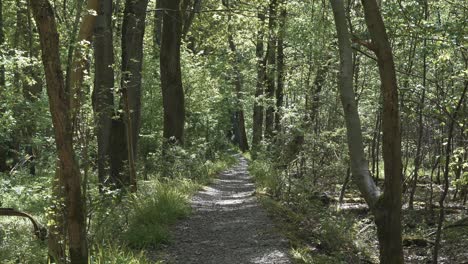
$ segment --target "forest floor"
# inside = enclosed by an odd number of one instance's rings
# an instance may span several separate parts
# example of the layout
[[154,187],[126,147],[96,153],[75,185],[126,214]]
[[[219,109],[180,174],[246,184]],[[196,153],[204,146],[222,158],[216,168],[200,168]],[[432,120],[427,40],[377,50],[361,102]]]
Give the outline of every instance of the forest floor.
[[206,264],[233,263],[244,263],[273,264],[292,263],[287,253],[289,245],[288,241],[280,235],[275,228],[272,221],[259,203],[255,195],[255,186],[247,170],[247,160],[239,155],[239,161],[237,165],[219,175],[212,185],[206,186],[192,198],[191,204],[193,212],[189,218],[180,221],[173,229],[173,241],[160,252],[149,257],[156,261],[163,259],[165,263],[202,263]]

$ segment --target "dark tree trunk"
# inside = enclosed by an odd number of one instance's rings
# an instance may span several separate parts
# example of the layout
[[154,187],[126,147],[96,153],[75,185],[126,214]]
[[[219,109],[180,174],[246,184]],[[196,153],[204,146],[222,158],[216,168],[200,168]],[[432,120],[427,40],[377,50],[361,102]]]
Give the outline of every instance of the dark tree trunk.
[[277,78],[276,99],[275,124],[275,130],[279,132],[281,129],[281,118],[282,114],[281,109],[283,105],[284,95],[285,70],[284,53],[284,41],[286,18],[287,14],[286,7],[286,1],[282,1],[281,5],[281,9],[279,21],[279,30],[277,44]]
[[[143,40],[145,29],[145,24],[146,12],[148,1],[144,0],[139,1],[127,0],[125,4],[124,16],[122,26],[122,63],[121,67],[122,75],[120,83],[121,89],[120,88],[121,95],[119,107],[122,110],[117,119],[112,121],[111,140],[111,146],[110,150],[111,160],[111,178],[118,187],[132,185],[132,191],[136,190],[136,175],[134,170],[140,125],[141,111],[141,84],[143,56]],[[128,171],[123,170],[125,166],[128,166]]]
[[[246,133],[245,124],[244,113],[242,103],[242,77],[239,69],[240,57],[237,50],[233,39],[232,32],[232,26],[230,22],[231,18],[231,13],[229,13],[228,18],[228,44],[234,58],[233,66],[234,76],[231,80],[233,80],[236,91],[235,117],[234,120],[236,122],[233,126],[236,131],[234,133],[237,137],[237,142],[242,152],[245,152],[249,150],[248,142]],[[227,7],[230,8],[229,4]]]
[[114,97],[113,93],[114,83],[114,69],[113,71],[114,56],[112,30],[112,0],[101,0],[98,13],[94,35],[94,53],[95,61],[94,88],[92,97],[93,101],[93,107],[95,118],[98,152],[97,162],[99,183],[101,189],[104,183],[105,178],[109,175],[109,170],[110,162],[109,158],[111,127],[112,129],[112,118],[114,114]]
[[40,38],[42,53],[42,59],[46,76],[47,90],[49,99],[49,103],[52,119],[58,156],[58,182],[61,187],[64,196],[66,209],[66,217],[68,236],[68,245],[71,263],[75,264],[88,263],[88,254],[86,234],[85,217],[83,207],[83,200],[81,190],[81,177],[77,160],[73,149],[72,124],[70,117],[69,101],[68,96],[65,92],[65,84],[61,66],[59,48],[59,37],[52,7],[47,0],[36,0],[30,2],[37,25]]
[[[3,23],[4,23],[3,14],[3,0],[0,0],[0,47],[2,47],[2,49],[5,42],[4,32],[4,28]],[[1,65],[0,66],[0,96],[3,91],[5,84],[5,68],[3,64]],[[1,163],[0,165],[1,167]]]
[[160,69],[162,93],[164,113],[164,123],[163,136],[167,142],[174,143],[183,144],[184,125],[185,119],[184,91],[182,85],[180,58],[181,34],[182,26],[181,21],[180,0],[161,0],[161,8],[166,9],[163,16],[162,36],[160,54]]
[[275,106],[274,102],[275,98],[275,90],[276,58],[276,32],[277,24],[276,20],[277,10],[277,0],[270,0],[269,9],[269,17],[268,28],[269,32],[268,37],[268,41],[266,55],[266,95],[267,103],[265,121],[265,137],[272,139],[274,132],[274,120]]
[[162,20],[164,12],[165,11],[161,11],[161,4],[163,0],[156,0],[155,7],[156,11],[154,13],[153,35],[153,42],[154,48],[155,50],[159,50],[159,49],[161,42]]
[[383,154],[385,178],[384,187],[384,194],[375,210],[376,221],[380,250],[380,260],[382,264],[390,263],[393,264],[403,263],[403,258],[401,220],[402,167],[401,156],[401,144],[400,119],[398,105],[398,90],[393,55],[379,7],[375,0],[362,0],[362,4],[364,8],[365,19],[372,41],[372,47],[377,57],[381,82],[381,90],[383,101],[382,128],[383,134]]
[[261,99],[264,93],[266,60],[264,58],[264,32],[263,28],[264,24],[265,16],[262,11],[258,11],[258,17],[260,24],[257,36],[256,44],[257,76],[254,107],[253,109],[252,140],[253,158],[263,137],[263,111],[264,113],[263,103]]

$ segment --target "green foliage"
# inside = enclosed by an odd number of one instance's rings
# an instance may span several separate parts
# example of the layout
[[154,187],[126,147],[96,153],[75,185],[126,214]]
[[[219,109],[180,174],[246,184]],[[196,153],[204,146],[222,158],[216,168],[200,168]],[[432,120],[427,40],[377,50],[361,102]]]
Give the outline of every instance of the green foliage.
[[190,208],[187,203],[187,195],[197,189],[197,185],[190,181],[185,179],[169,181],[167,183],[163,183],[156,181],[143,188],[136,196],[131,198],[130,207],[134,209],[128,217],[128,226],[123,235],[123,240],[130,246],[136,248],[142,248],[148,246],[156,245],[169,240],[169,233],[168,226],[173,223],[178,219],[185,216],[190,212]]
[[114,244],[109,244],[111,245],[103,246],[95,245],[92,251],[93,253],[90,258],[90,264],[145,264],[150,263],[146,257],[143,252],[141,252],[136,254],[125,248],[118,246]]

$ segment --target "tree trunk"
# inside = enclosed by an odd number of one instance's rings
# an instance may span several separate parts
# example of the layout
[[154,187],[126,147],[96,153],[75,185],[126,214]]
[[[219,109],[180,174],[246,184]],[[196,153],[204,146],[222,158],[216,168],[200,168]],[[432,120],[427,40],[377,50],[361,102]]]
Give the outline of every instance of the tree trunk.
[[111,128],[112,126],[112,118],[114,114],[114,97],[113,93],[114,83],[114,68],[113,70],[114,56],[112,30],[112,0],[101,0],[99,4],[99,8],[94,35],[94,53],[95,61],[94,88],[92,97],[96,128],[98,151],[97,155],[98,177],[101,190],[105,180],[109,173],[109,169],[110,162],[109,157]]
[[281,128],[281,115],[282,117],[281,109],[283,104],[284,92],[285,73],[284,50],[284,41],[286,18],[287,14],[286,5],[286,1],[281,1],[281,10],[279,20],[279,29],[277,44],[277,78],[276,99],[275,124],[275,130],[280,132]]
[[[3,2],[4,1],[0,0],[0,45],[1,49],[0,54],[1,56],[3,52],[3,46],[5,42],[4,32],[4,28],[3,23],[4,23],[3,14]],[[3,91],[5,84],[5,68],[3,64],[1,65],[0,66],[0,96]],[[0,165],[1,167],[1,163]]]
[[155,4],[155,8],[156,10],[154,13],[153,33],[153,46],[154,50],[159,50],[159,49],[161,42],[162,21],[162,16],[163,18],[164,11],[160,10],[161,8],[161,4],[163,0],[156,0]]
[[277,24],[276,20],[277,10],[277,0],[270,0],[269,9],[269,16],[268,29],[269,31],[267,48],[266,55],[266,97],[267,101],[265,121],[265,137],[272,139],[274,132],[274,118],[275,108],[274,104],[275,94],[275,76],[276,68],[275,70],[276,62],[276,32]]
[[[118,187],[130,185],[132,191],[136,190],[136,182],[135,163],[141,114],[141,84],[143,56],[143,41],[145,26],[146,11],[148,2],[147,0],[136,1],[132,0],[127,0],[125,4],[124,16],[122,26],[122,57],[120,89],[121,96],[119,106],[121,113],[117,119],[112,120],[111,143],[110,156],[111,154],[111,178]],[[126,165],[128,165],[128,171],[123,170]]]
[[[412,183],[412,187],[410,193],[408,205],[409,209],[413,209],[414,197],[416,190],[418,179],[418,175],[420,167],[423,157],[421,153],[422,144],[424,128],[423,118],[423,114],[425,101],[425,95],[427,87],[426,86],[427,64],[426,62],[427,58],[427,50],[426,52],[427,41],[425,38],[423,41],[423,76],[422,78],[423,88],[418,110],[418,129],[417,133],[418,137],[416,151],[416,155],[414,163],[414,175]],[[424,3],[424,18],[427,22],[428,16],[428,5],[427,0]]]
[[439,201],[439,207],[440,207],[438,223],[435,242],[434,244],[433,259],[432,263],[437,264],[438,262],[438,252],[440,247],[442,228],[445,216],[445,209],[444,205],[445,199],[448,193],[450,184],[449,179],[450,161],[452,149],[452,142],[454,126],[457,121],[457,117],[466,95],[468,88],[468,81],[464,81],[464,89],[456,106],[453,113],[450,117],[450,123],[447,136],[446,149],[445,153],[444,176],[444,183],[442,192]]
[[78,164],[75,155],[72,142],[72,123],[70,117],[70,113],[68,96],[65,92],[65,85],[61,66],[59,50],[59,37],[52,7],[47,0],[36,0],[30,2],[37,25],[40,38],[42,53],[42,59],[46,76],[47,90],[51,115],[54,128],[55,139],[58,155],[59,185],[63,188],[66,210],[66,217],[68,236],[68,245],[71,263],[75,264],[88,262],[88,252],[86,236],[85,217],[83,209],[83,201],[81,193],[81,177]]
[[163,17],[162,36],[160,54],[160,68],[162,95],[164,112],[164,123],[163,136],[168,143],[174,143],[183,144],[184,124],[185,120],[184,91],[182,85],[180,58],[181,34],[182,26],[181,21],[180,0],[161,0],[161,8],[165,9]]
[[[237,50],[233,39],[232,32],[233,31],[231,21],[231,12],[229,12],[228,17],[228,43],[230,50],[234,56],[233,69],[235,75],[233,79],[236,91],[236,95],[235,114],[234,122],[236,122],[233,127],[235,129],[234,134],[238,136],[236,140],[242,152],[245,152],[249,150],[248,142],[246,133],[244,115],[243,107],[242,102],[242,77],[239,69],[240,57]],[[226,5],[229,10],[230,8],[229,1]]]
[[382,264],[390,263],[394,264],[403,263],[402,237],[401,230],[401,204],[402,182],[401,141],[400,124],[398,104],[398,90],[392,51],[388,38],[383,20],[378,6],[376,0],[361,0],[365,15],[365,19],[372,41],[372,47],[377,57],[381,82],[381,90],[383,101],[382,125],[383,137],[382,141],[385,178],[384,187],[384,195],[377,206],[376,211],[376,223],[378,227],[377,231],[380,245],[380,260]]
[[256,46],[256,55],[257,75],[254,106],[253,111],[252,136],[252,150],[253,158],[255,158],[255,152],[258,151],[258,148],[263,137],[263,111],[264,111],[262,98],[264,93],[265,77],[265,73],[266,61],[264,58],[264,32],[263,28],[264,24],[265,16],[260,10],[258,13],[258,17],[260,24],[257,35]]
[[375,204],[379,197],[380,193],[370,175],[367,161],[365,157],[363,141],[362,136],[360,119],[357,108],[353,85],[353,74],[352,51],[348,28],[346,20],[344,5],[343,0],[331,0],[338,37],[340,56],[340,65],[339,86],[340,96],[343,107],[347,132],[347,139],[349,151],[351,173],[352,177],[370,208],[374,208]]

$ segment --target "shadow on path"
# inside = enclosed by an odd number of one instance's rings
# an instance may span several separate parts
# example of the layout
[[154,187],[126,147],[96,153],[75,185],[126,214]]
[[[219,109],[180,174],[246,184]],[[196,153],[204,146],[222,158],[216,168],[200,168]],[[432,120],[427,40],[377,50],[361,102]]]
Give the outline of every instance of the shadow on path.
[[239,163],[231,169],[221,173],[212,185],[206,187],[192,198],[193,214],[188,218],[178,223],[172,234],[175,239],[166,249],[165,263],[222,264],[252,263],[265,264],[275,264],[292,263],[287,255],[288,242],[275,232],[272,221],[268,217],[254,195],[255,187],[247,171],[247,161],[239,155]]

